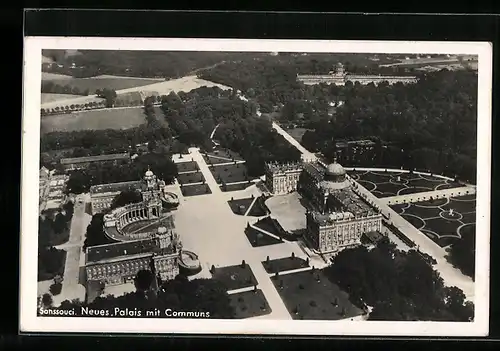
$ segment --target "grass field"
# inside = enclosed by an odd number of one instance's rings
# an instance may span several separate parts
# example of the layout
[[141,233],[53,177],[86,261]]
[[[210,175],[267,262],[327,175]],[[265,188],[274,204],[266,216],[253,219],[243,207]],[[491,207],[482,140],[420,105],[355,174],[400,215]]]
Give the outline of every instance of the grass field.
[[128,89],[152,84],[157,83],[159,81],[154,79],[132,78],[120,78],[115,77],[111,78],[81,78],[61,79],[54,79],[50,80],[55,84],[62,85],[67,85],[78,88],[81,91],[88,89],[92,95],[97,89],[102,89],[106,88],[116,90]]
[[71,113],[71,114],[52,115],[42,118],[41,123],[41,134],[57,131],[62,131],[66,132],[70,131],[87,130],[118,129],[125,129],[135,127],[146,122],[142,107],[136,108],[106,109]]
[[74,78],[71,76],[61,74],[45,72],[42,72],[42,81],[46,81],[61,80],[69,81],[70,80]]
[[59,101],[62,101],[67,99],[71,99],[76,97],[79,95],[67,94],[58,94],[46,93],[42,93],[41,96],[41,101],[42,105],[44,103]]

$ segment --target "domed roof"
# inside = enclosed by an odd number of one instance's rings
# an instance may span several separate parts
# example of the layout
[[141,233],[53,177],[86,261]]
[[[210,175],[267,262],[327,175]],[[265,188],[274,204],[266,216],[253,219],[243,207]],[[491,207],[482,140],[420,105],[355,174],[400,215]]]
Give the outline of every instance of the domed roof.
[[166,227],[161,226],[163,227],[159,227],[157,231],[159,233],[157,234],[162,234],[166,233],[167,229],[166,231]]
[[342,176],[346,174],[346,172],[342,166],[334,160],[334,162],[328,165],[325,173],[328,175],[333,176]]

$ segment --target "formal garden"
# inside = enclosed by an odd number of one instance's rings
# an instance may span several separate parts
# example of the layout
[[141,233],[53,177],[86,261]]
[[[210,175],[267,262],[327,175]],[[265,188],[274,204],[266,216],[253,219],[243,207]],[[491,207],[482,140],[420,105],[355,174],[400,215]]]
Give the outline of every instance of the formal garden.
[[442,247],[446,247],[468,235],[474,235],[476,219],[476,205],[475,194],[445,199],[430,199],[425,201],[408,204],[404,204],[392,205],[391,208],[399,214],[416,228]]
[[245,190],[247,188],[253,185],[254,183],[250,181],[242,183],[224,184],[223,184],[218,187],[224,192],[228,192]]
[[283,241],[267,234],[257,229],[251,227],[247,227],[245,230],[245,234],[252,247],[259,247],[278,244],[283,243]]
[[278,274],[274,275],[271,279],[290,314],[293,319],[312,320],[335,320],[352,318],[360,315],[364,312],[352,304],[349,300],[347,293],[343,292],[339,287],[328,279],[321,270],[313,269],[306,271],[282,275]]
[[238,319],[242,319],[265,315],[270,314],[272,311],[261,289],[252,289],[254,290],[242,292],[229,295],[230,300],[230,304],[234,310],[234,318]]
[[404,172],[364,171],[358,171],[354,170],[347,172],[350,176],[369,191],[379,198],[438,190],[454,188],[463,186],[458,182],[445,179],[435,176]]

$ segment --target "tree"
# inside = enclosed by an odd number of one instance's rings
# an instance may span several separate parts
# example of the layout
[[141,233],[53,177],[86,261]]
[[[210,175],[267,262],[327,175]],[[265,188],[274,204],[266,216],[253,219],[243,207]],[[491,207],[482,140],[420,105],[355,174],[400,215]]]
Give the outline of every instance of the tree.
[[130,204],[134,203],[138,203],[142,201],[142,196],[140,192],[136,190],[125,190],[116,195],[112,202],[110,206],[110,209],[114,209],[120,207]]
[[145,292],[149,290],[150,289],[154,279],[155,279],[154,274],[149,270],[139,270],[136,275],[135,279],[134,280],[135,286],[138,292]]
[[47,293],[46,293],[42,295],[42,297],[41,301],[43,306],[47,308],[47,307],[51,307],[53,303],[53,300],[51,295]]

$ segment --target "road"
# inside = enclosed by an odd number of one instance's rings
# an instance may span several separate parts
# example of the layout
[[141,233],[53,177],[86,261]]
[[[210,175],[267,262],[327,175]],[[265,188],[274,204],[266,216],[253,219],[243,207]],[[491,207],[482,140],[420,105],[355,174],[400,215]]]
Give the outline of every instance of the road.
[[316,161],[318,160],[317,156],[306,149],[296,140],[291,136],[282,128],[275,122],[272,123],[273,128],[287,140],[291,145],[295,147],[301,152],[302,156],[302,160],[306,162]]
[[[71,300],[77,298],[84,302],[85,296],[85,287],[80,284],[80,268],[82,264],[82,248],[86,230],[86,229],[91,220],[91,216],[85,212],[85,208],[86,196],[80,195],[75,203],[74,212],[71,223],[70,232],[70,236],[68,242],[56,248],[66,250],[66,259],[63,277],[62,290],[60,294],[53,297],[55,307],[61,303],[61,302],[67,299]],[[82,204],[77,200],[82,199]]]

